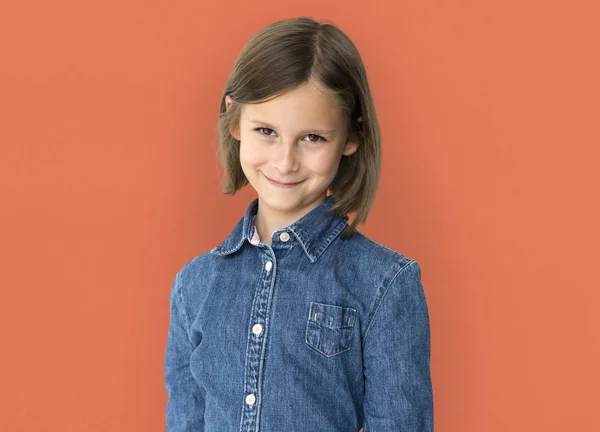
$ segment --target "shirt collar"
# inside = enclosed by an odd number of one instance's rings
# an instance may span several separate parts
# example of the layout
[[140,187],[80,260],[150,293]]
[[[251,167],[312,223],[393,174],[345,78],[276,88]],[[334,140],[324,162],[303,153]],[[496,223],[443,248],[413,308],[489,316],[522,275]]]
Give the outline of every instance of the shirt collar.
[[[348,225],[348,216],[340,216],[333,212],[328,212],[335,202],[330,194],[321,204],[290,225],[275,231],[272,235],[286,231],[291,235],[294,241],[298,241],[311,263],[315,263],[329,245]],[[245,241],[250,242],[254,226],[253,221],[258,209],[258,199],[254,199],[249,205],[243,218],[238,222],[229,236],[218,246],[212,249],[211,253],[218,255],[229,255],[239,250]]]

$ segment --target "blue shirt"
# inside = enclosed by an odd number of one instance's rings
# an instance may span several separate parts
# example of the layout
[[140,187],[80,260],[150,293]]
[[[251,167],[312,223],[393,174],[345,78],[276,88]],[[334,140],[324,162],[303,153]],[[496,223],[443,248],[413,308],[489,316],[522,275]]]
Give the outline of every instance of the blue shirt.
[[417,262],[369,239],[359,232],[348,238],[340,237],[348,225],[348,219],[328,212],[334,200],[329,196],[323,203],[292,224],[272,233],[272,245],[251,243],[258,200],[253,201],[230,235],[217,247],[188,261],[175,276],[170,296],[170,322],[165,359],[165,382],[168,398],[166,409],[166,428],[168,432],[321,432],[357,432],[363,426],[365,432],[428,432],[433,430],[433,402],[430,372],[430,331],[427,305]]

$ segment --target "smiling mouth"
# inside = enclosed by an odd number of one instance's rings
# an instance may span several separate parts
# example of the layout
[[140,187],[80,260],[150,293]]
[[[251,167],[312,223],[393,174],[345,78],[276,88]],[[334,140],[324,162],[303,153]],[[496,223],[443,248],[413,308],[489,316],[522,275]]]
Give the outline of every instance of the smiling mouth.
[[270,177],[265,176],[266,179],[273,185],[277,187],[286,188],[292,188],[302,183],[303,181],[292,183],[285,183],[279,182],[269,178]]

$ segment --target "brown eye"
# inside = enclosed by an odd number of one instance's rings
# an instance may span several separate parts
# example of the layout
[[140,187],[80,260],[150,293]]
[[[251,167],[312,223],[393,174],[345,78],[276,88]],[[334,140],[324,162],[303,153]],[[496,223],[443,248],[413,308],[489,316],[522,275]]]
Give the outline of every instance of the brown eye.
[[305,136],[308,138],[308,141],[313,142],[326,141],[321,136],[314,134],[309,134]]
[[261,135],[267,136],[271,136],[271,133],[274,132],[272,129],[263,127],[260,127],[254,130],[258,131]]

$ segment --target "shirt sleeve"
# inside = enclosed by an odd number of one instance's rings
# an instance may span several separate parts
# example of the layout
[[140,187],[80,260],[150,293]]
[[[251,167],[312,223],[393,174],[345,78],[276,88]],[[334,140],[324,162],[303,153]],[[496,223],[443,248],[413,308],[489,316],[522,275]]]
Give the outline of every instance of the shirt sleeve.
[[364,412],[364,432],[387,432],[392,431],[415,432],[433,432],[433,399],[430,372],[430,330],[428,310],[421,280],[421,272],[419,264],[413,260],[398,271],[381,294],[367,328],[363,345],[365,389]]
[[185,313],[181,289],[181,270],[175,278],[170,295],[170,322],[166,347],[164,371],[165,375],[165,384],[168,396],[166,408],[166,432],[187,432],[204,430],[204,398],[199,387],[191,375],[189,360],[194,347],[188,336],[189,321]]

